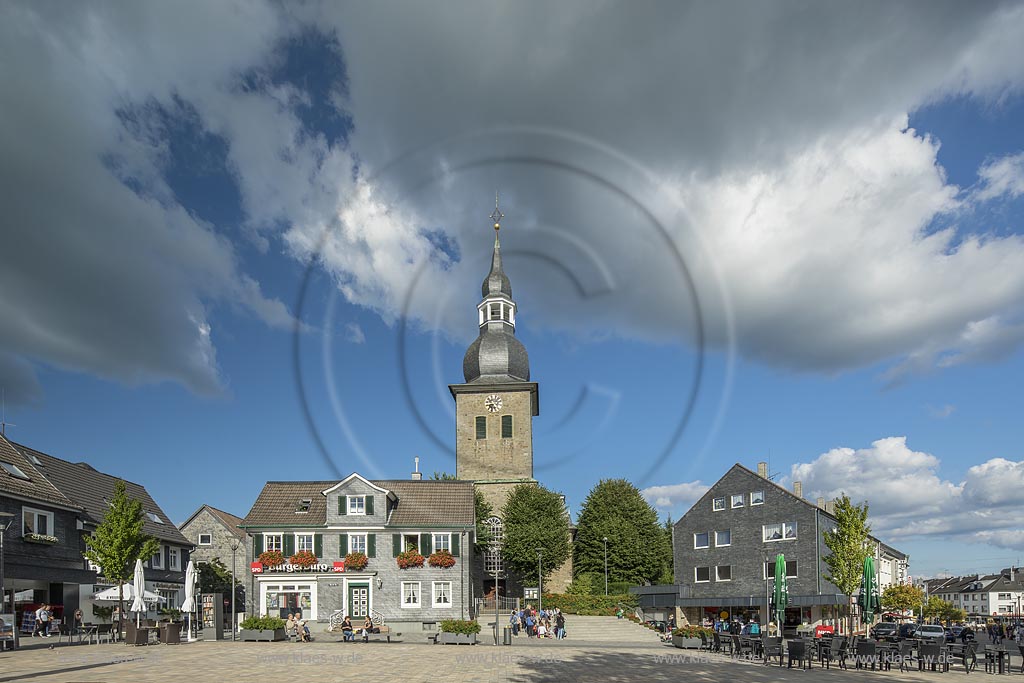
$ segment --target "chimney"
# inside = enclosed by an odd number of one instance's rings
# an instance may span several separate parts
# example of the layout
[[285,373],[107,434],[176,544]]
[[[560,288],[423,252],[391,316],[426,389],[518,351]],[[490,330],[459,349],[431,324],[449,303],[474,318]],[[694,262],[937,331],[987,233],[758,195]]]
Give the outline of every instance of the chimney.
[[414,471],[412,474],[412,480],[418,481],[422,479],[422,474],[419,470],[419,458],[417,455],[414,459],[415,467]]
[[799,498],[803,498],[802,482],[798,481],[793,481],[793,493]]
[[830,514],[834,514],[835,510],[835,500],[831,500],[826,502],[825,507],[825,511]]
[[816,504],[818,508],[824,510],[825,508],[825,501],[824,497],[818,497],[816,501]]
[[762,478],[768,479],[768,464],[765,462],[757,462],[757,474]]

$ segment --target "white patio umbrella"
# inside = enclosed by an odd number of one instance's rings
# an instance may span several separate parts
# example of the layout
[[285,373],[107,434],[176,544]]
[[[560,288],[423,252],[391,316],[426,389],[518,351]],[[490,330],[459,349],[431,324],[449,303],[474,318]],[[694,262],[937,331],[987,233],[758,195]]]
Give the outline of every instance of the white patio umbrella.
[[137,628],[140,624],[141,612],[148,611],[144,601],[145,587],[145,582],[144,571],[141,559],[137,559],[134,571],[133,589],[134,595],[130,610],[136,612],[137,618]]
[[192,615],[196,608],[195,591],[197,580],[196,571],[192,560],[190,559],[186,569],[185,578],[185,594],[184,601],[181,608],[188,616],[188,636],[191,640],[192,620]]
[[[92,600],[98,602],[116,602],[119,600],[118,591],[118,587],[115,586],[90,595]],[[165,598],[157,594],[150,591],[144,591],[143,596],[144,602],[164,602]],[[124,598],[128,600],[133,600],[135,596],[134,584],[123,584],[123,590]]]

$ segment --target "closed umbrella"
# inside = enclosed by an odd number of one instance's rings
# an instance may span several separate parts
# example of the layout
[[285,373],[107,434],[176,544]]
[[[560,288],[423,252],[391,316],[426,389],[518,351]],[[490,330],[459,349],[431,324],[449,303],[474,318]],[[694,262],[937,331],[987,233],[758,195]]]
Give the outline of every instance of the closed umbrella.
[[137,618],[137,627],[140,623],[141,612],[146,611],[147,607],[144,601],[145,583],[144,571],[141,559],[137,559],[134,571],[133,586],[134,597],[131,605],[130,610],[136,612]]
[[873,558],[869,556],[864,559],[863,575],[860,595],[858,599],[858,603],[861,608],[861,617],[862,623],[867,624],[873,623],[875,613],[880,610],[880,600],[878,592],[878,586],[875,574],[875,567]]
[[188,626],[189,639],[191,639],[192,623],[192,615],[196,608],[195,591],[197,577],[195,567],[191,559],[187,566],[185,576],[185,594],[182,609],[188,616],[189,621]]
[[779,632],[781,635],[784,622],[785,614],[785,610],[788,604],[788,588],[786,576],[786,566],[784,554],[778,554],[776,558],[774,576],[774,588],[773,597],[776,622],[779,627]]

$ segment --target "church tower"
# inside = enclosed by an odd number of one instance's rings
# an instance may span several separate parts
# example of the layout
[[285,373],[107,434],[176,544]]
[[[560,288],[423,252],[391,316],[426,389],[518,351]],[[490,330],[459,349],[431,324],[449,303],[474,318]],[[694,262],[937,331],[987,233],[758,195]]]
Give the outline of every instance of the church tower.
[[496,513],[502,509],[509,491],[520,483],[533,481],[532,417],[539,415],[538,384],[530,381],[529,359],[525,347],[515,336],[517,309],[509,279],[503,270],[498,232],[502,215],[496,206],[492,219],[496,231],[490,270],[482,284],[482,298],[477,307],[479,335],[468,348],[463,361],[464,384],[448,385],[456,404],[456,473],[458,479],[475,481]]

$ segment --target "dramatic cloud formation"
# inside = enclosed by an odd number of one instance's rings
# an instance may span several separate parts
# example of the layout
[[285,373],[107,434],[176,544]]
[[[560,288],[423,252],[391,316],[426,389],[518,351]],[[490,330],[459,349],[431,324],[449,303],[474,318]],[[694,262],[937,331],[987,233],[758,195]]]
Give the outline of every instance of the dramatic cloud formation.
[[[516,283],[538,327],[694,344],[696,304],[700,305],[706,341],[773,365],[825,373],[888,362],[887,378],[1001,357],[1024,343],[1024,243],[1017,234],[994,233],[977,210],[1021,195],[1021,155],[989,160],[970,191],[951,185],[936,161],[940,142],[907,128],[908,112],[953,95],[993,100],[1019,91],[1024,80],[1024,7],[1015,4],[949,3],[805,6],[735,3],[632,6],[583,2],[546,7],[543,22],[531,3],[422,5],[251,2],[243,5],[6,4],[0,11],[0,70],[6,112],[0,127],[0,194],[5,210],[0,341],[0,369],[24,397],[37,392],[29,363],[45,363],[129,382],[171,379],[202,393],[219,390],[216,309],[241,310],[277,327],[290,324],[289,311],[246,272],[239,250],[248,246],[322,264],[347,299],[391,321],[408,314],[421,326],[463,337],[464,300],[479,278],[489,200],[496,186],[506,191],[509,260],[532,260],[537,276]],[[179,179],[201,167],[222,180],[217,199],[236,203],[237,223],[202,214],[208,189],[186,191]]]
[[975,543],[984,542],[1014,550],[1024,549],[1024,533],[1020,521],[1024,512],[1024,463],[994,458],[968,469],[964,482],[955,483],[941,478],[939,459],[932,455],[911,450],[907,445],[905,437],[890,437],[876,441],[866,449],[837,448],[823,454],[811,462],[793,465],[788,482],[799,480],[803,482],[805,494],[810,500],[820,496],[829,500],[845,493],[855,502],[868,502],[873,528],[883,538],[896,540],[909,538],[936,537]]

